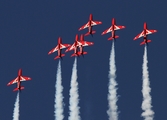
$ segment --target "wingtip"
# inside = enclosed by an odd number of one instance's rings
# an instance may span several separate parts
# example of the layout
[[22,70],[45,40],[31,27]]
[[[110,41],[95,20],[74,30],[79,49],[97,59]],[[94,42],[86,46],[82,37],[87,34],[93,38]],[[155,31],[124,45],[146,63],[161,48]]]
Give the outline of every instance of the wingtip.
[[59,58],[55,57],[54,60],[57,60]]
[[136,40],[138,38],[136,37],[132,40]]
[[49,51],[48,54],[49,55],[53,52]]
[[9,86],[11,84],[9,83],[6,85]]
[[84,33],[84,36],[88,36],[87,32],[85,35]]
[[67,47],[70,47],[71,45],[69,43]]
[[79,28],[78,31],[82,30],[82,28]]

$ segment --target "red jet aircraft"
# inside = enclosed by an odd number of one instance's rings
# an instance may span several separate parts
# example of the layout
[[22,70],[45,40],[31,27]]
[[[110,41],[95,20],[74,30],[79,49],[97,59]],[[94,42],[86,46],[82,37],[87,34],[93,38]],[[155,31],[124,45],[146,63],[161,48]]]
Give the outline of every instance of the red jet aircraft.
[[120,36],[116,36],[115,34],[115,31],[121,29],[125,28],[125,26],[118,26],[117,27],[116,22],[114,18],[112,20],[112,24],[110,28],[109,28],[103,32],[102,31],[102,35],[106,34],[110,32],[112,33],[112,36],[109,38],[107,39],[110,40],[115,39],[119,37]]
[[81,42],[78,41],[78,34],[76,34],[75,41],[73,44],[74,45],[72,45],[64,52],[67,52],[73,50],[74,50],[74,54],[71,55],[71,57],[75,56],[79,56],[80,55],[80,51],[79,53],[77,49],[79,48],[77,47],[81,45]]
[[84,36],[82,34],[80,37],[80,41],[81,45],[79,46],[80,48],[80,55],[88,54],[86,53],[88,52],[84,52],[83,49],[84,46],[89,46],[95,44],[92,42],[88,42],[84,40]]
[[157,32],[157,30],[148,30],[147,27],[146,21],[144,24],[144,30],[133,39],[135,40],[141,37],[144,37],[144,41],[140,43],[140,45],[147,44],[152,41],[147,39],[147,35],[150,34]]
[[[95,43],[91,42],[84,41],[84,37],[82,34],[80,37],[80,43],[78,40],[78,33],[75,38],[75,41],[72,46],[68,48],[65,52],[72,51],[70,50],[74,50],[74,54],[71,55],[71,57],[76,56],[78,56],[83,55],[88,53],[83,51],[83,47],[86,46],[92,45]],[[80,51],[78,51],[78,46],[80,49]]]
[[88,28],[89,31],[85,34],[85,36],[89,35],[93,35],[96,31],[92,30],[92,27],[99,24],[103,24],[102,23],[101,21],[93,21],[93,16],[91,13],[89,19],[88,23],[87,23],[80,28],[79,27],[79,31],[84,29],[87,28]]
[[19,69],[18,74],[18,76],[13,80],[7,84],[7,86],[11,85],[15,83],[17,83],[17,88],[16,88],[12,91],[17,91],[18,90],[20,91],[25,88],[22,86],[21,87],[21,82],[24,81],[31,80],[31,78],[29,77],[22,76],[22,69]]
[[61,57],[65,56],[65,54],[61,54],[61,49],[66,48],[70,46],[70,44],[62,44],[62,40],[60,36],[58,39],[58,45],[50,51],[49,51],[48,55],[56,51],[58,51],[58,56],[57,56],[53,59],[63,58]]

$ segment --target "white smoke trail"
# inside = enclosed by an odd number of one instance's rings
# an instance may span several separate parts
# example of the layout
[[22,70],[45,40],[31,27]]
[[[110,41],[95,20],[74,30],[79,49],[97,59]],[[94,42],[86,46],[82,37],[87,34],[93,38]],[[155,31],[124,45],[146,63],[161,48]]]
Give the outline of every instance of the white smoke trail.
[[110,64],[109,69],[109,87],[108,100],[109,108],[107,112],[108,116],[109,116],[109,120],[117,120],[118,118],[118,114],[117,110],[118,108],[116,104],[117,100],[118,100],[117,95],[117,91],[116,93],[117,87],[116,89],[117,83],[115,79],[116,79],[116,73],[115,58],[115,53],[114,46],[114,42],[113,40],[112,46],[109,62],[109,66]]
[[19,120],[19,93],[18,91],[16,101],[14,107],[13,116],[13,120]]
[[142,92],[143,96],[142,109],[144,112],[140,115],[146,119],[144,120],[153,120],[154,114],[153,110],[150,108],[152,108],[151,101],[151,95],[150,97],[151,88],[149,87],[150,83],[149,79],[149,75],[147,63],[148,63],[147,56],[147,49],[145,45],[143,60],[143,67],[142,65],[143,73],[143,81]]
[[79,102],[78,88],[77,75],[77,60],[75,57],[75,59],[72,70],[71,83],[71,87],[69,95],[70,94],[69,104],[69,108],[70,112],[69,113],[69,118],[67,119],[72,120],[80,120],[79,112],[79,108],[81,107],[78,106]]
[[61,63],[59,60],[57,71],[57,76],[56,80],[57,78],[55,88],[56,89],[55,96],[55,106],[54,104],[55,111],[54,112],[55,116],[55,120],[63,120],[64,117],[63,112],[63,97],[62,93],[63,89],[62,83],[61,70]]

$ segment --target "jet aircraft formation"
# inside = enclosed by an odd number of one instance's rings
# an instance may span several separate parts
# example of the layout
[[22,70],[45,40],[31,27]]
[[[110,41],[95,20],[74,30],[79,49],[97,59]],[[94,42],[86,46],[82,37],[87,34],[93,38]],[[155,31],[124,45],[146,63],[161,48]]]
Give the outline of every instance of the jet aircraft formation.
[[[89,46],[95,44],[92,42],[88,42],[84,40],[84,36],[88,36],[89,35],[94,36],[92,35],[96,33],[96,31],[92,29],[94,27],[92,26],[98,25],[103,23],[100,21],[95,21],[93,20],[93,16],[94,15],[90,14],[88,22],[86,24],[79,28],[79,31],[84,29],[87,28],[88,28],[88,32],[85,34],[80,36],[80,42],[78,39],[78,34],[76,35],[75,42],[74,41],[73,45],[67,44],[62,44],[59,37],[58,41],[58,45],[50,51],[49,52],[48,54],[50,54],[56,51],[58,51],[58,56],[57,56],[54,58],[55,60],[59,58],[61,58],[66,55],[65,54],[61,54],[61,49],[67,48],[68,49],[64,52],[67,52],[73,50],[74,50],[74,52],[71,56],[71,57],[76,56],[78,56],[83,55],[88,53],[86,52],[84,52],[83,49],[84,46]],[[120,36],[116,35],[115,36],[115,31],[121,29],[125,28],[125,26],[116,25],[116,21],[113,17],[112,21],[111,26],[103,32],[102,33],[101,35],[107,34],[107,33],[111,32],[111,37],[108,38],[108,40],[114,40]],[[157,32],[157,30],[149,30],[147,29],[147,25],[148,24],[144,23],[144,30],[138,35],[133,39],[135,40],[141,37],[144,37],[144,41],[143,42],[142,41],[140,45],[149,44],[147,43],[151,42],[151,40],[147,40],[147,35],[150,34]],[[78,48],[80,48],[80,51],[78,51]]]
[[[65,56],[65,54],[62,54],[62,49],[67,48],[65,52],[70,52],[68,51],[74,50],[74,52],[71,56],[71,57],[75,56],[79,56],[87,54],[87,52],[83,51],[83,48],[86,46],[90,46],[94,44],[95,43],[91,42],[85,41],[84,36],[86,36],[91,35],[93,38],[93,34],[94,34],[97,32],[91,28],[93,28],[93,26],[102,24],[102,22],[100,21],[95,21],[93,20],[93,16],[94,15],[90,14],[88,22],[86,24],[79,28],[79,31],[84,29],[87,28],[88,28],[88,32],[87,33],[83,35],[82,33],[80,36],[80,40],[78,34],[76,34],[74,43],[72,45],[68,44],[63,44],[62,42],[62,38],[60,37],[58,38],[58,42],[57,46],[48,52],[48,56],[49,55],[57,51],[58,53],[58,55],[54,58],[55,60],[59,58],[61,58]],[[107,33],[111,32],[111,37],[108,38],[108,40],[114,40],[120,36],[116,35],[115,36],[115,31],[121,29],[125,28],[125,26],[116,25],[116,21],[113,17],[111,24],[113,24],[107,29],[104,32],[103,31],[101,35],[107,34]],[[16,91],[18,90],[20,91],[25,88],[22,85],[21,87],[21,82],[24,81],[31,80],[31,78],[29,77],[23,77],[22,75],[22,71],[20,68],[18,72],[18,77],[17,77],[13,80],[7,84],[8,86],[12,84],[17,83],[17,88],[16,88],[12,91]],[[134,40],[135,40],[139,38],[144,37],[144,41],[140,43],[140,45],[144,45],[144,44],[148,45],[149,41],[150,42],[152,41],[147,39],[147,35],[150,34],[157,32],[157,30],[148,30],[147,28],[147,24],[145,21],[144,26],[144,28],[142,32],[135,37]],[[78,50],[79,48],[79,52]]]

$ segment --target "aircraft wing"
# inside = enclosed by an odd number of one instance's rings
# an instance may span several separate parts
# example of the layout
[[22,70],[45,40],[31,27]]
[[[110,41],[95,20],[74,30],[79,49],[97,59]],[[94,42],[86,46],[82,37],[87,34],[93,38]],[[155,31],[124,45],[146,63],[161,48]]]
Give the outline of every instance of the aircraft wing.
[[29,77],[24,76],[20,76],[20,81],[24,81],[31,80],[31,78]]
[[91,21],[91,26],[98,25],[98,24],[102,24],[102,22],[100,21]]
[[81,46],[89,46],[95,44],[92,42],[83,41],[81,44],[83,45]]
[[144,30],[139,34],[133,39],[135,40],[144,36]]
[[[106,34],[110,32],[112,32],[112,25],[111,27],[107,29],[103,32],[102,31],[102,35]],[[114,30],[117,30],[125,28],[125,26],[120,26],[114,25]]]
[[157,32],[157,30],[146,30],[146,35],[151,34]]
[[82,43],[78,41],[76,42],[78,43],[74,42],[74,44],[69,47],[65,52],[67,52],[73,50],[75,50],[73,49],[81,45]]
[[111,27],[107,29],[103,32],[102,32],[101,36],[102,35],[106,34],[112,31],[112,25]]
[[65,53],[66,52],[73,50],[74,50],[74,48],[78,46],[75,46],[75,43],[67,49],[66,49]]
[[[157,30],[147,30],[146,28],[146,35],[151,34],[157,32]],[[133,39],[135,40],[139,38],[144,36],[144,30]]]
[[120,26],[114,25],[114,30],[117,30],[125,28],[125,26]]
[[[100,21],[91,21],[91,26],[98,25],[98,24],[102,24],[102,22]],[[84,29],[88,27],[89,27],[89,20],[88,23],[87,23],[80,28],[79,27],[79,31]]]
[[[18,77],[16,77],[16,78],[8,83],[7,86],[14,84],[18,82]],[[31,80],[31,78],[30,77],[20,76],[21,80],[20,78],[20,81],[24,81]]]
[[57,46],[48,52],[48,54],[50,54],[58,50],[58,44]]
[[18,82],[18,77],[16,77],[16,78],[8,83],[7,86],[14,84]]
[[[60,44],[60,49],[62,49],[66,48],[70,46],[70,44]],[[58,50],[59,49],[58,45],[50,51],[49,52],[48,54],[50,54]]]
[[79,31],[84,29],[88,27],[89,27],[89,22],[87,23],[81,27],[80,26]]

